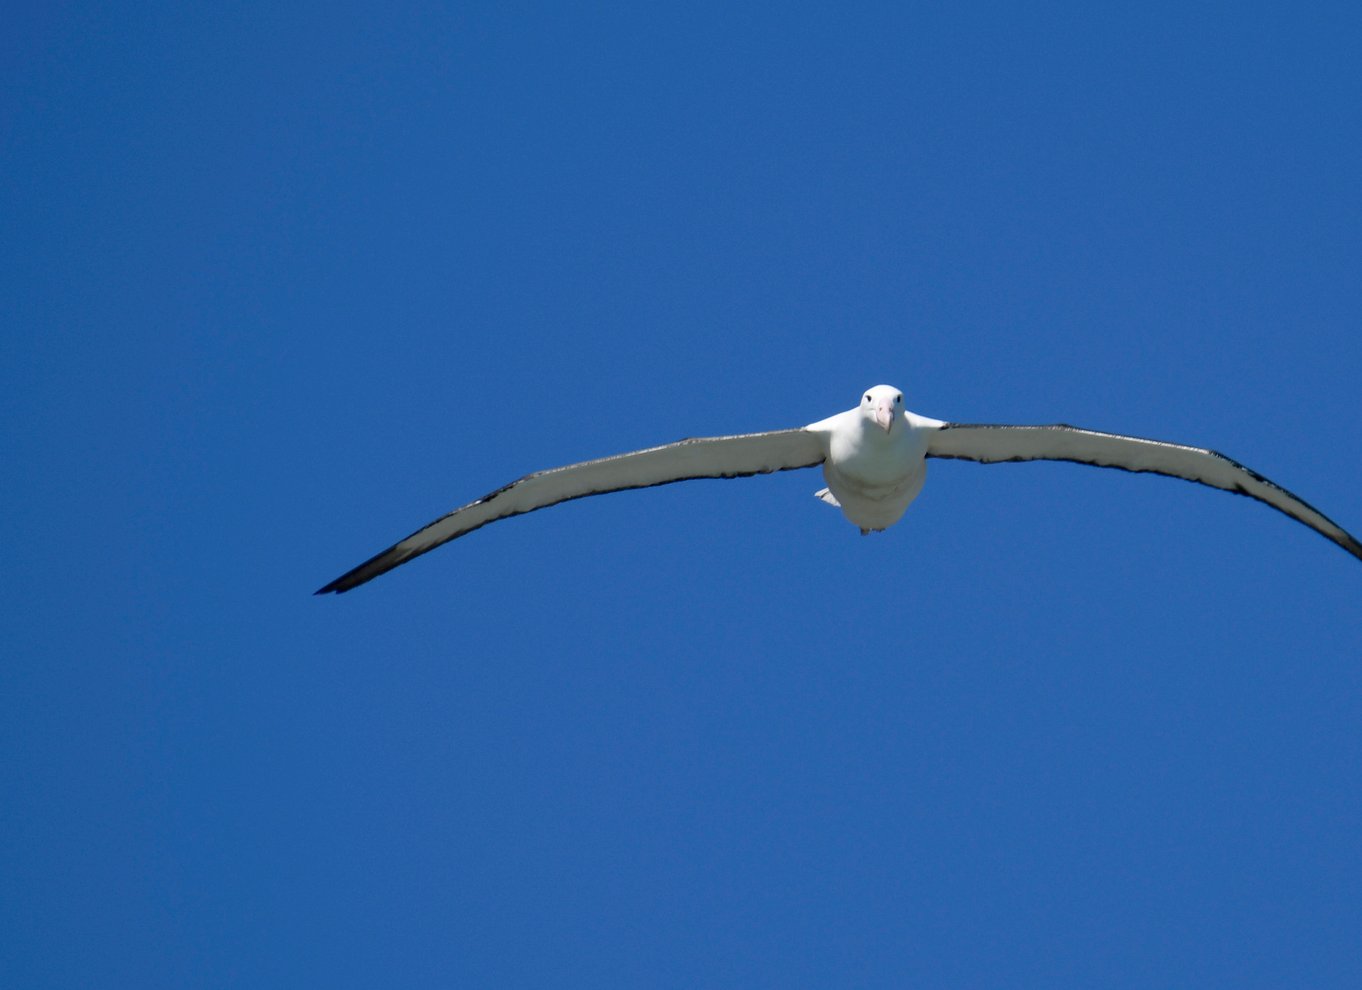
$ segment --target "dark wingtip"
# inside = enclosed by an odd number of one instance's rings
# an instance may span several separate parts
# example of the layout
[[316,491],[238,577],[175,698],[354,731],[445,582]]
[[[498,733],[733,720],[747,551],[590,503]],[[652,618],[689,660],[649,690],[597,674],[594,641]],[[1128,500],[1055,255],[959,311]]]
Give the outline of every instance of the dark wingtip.
[[414,553],[399,553],[397,546],[391,547],[351,570],[316,591],[313,595],[340,594],[358,587],[384,574],[408,560],[438,545],[434,544]]
[[388,550],[384,553],[347,572],[316,591],[313,595],[341,594],[360,586],[375,577],[385,572],[386,568],[375,568],[374,565],[379,558],[386,556]]
[[315,596],[330,594],[342,594],[363,584],[385,571],[380,570],[364,573],[370,565],[366,564],[347,573],[336,579],[314,592]]

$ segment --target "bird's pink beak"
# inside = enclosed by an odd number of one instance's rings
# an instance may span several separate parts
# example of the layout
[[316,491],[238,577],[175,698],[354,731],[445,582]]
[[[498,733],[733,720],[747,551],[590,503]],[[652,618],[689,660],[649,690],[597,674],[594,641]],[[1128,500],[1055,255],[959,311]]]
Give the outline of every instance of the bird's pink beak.
[[894,402],[892,398],[886,397],[881,399],[875,404],[875,422],[887,433],[891,431],[895,418]]

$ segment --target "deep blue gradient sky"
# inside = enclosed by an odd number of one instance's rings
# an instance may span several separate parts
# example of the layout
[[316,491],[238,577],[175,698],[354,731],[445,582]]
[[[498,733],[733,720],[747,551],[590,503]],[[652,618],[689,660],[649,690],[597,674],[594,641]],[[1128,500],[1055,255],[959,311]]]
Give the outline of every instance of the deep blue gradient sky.
[[868,384],[896,383],[915,412],[965,421],[1068,423],[1214,446],[1291,488],[1354,531],[1362,533],[1362,16],[1357,5],[856,5],[386,5],[21,4],[0,36],[3,256],[0,770],[0,985],[8,987],[1362,986],[1362,565],[1265,506],[1178,482],[1065,465],[932,464],[925,492],[897,528],[868,539],[815,499],[817,472],[689,484],[580,501],[486,528],[347,596],[317,599],[312,590],[441,513],[528,471],[690,436],[798,426],[849,407]]

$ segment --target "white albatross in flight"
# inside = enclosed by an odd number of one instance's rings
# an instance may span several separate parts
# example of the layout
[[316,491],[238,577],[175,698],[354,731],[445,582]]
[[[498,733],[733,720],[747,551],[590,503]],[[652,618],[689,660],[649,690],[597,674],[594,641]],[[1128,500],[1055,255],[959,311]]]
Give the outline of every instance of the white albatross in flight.
[[347,592],[416,557],[494,521],[587,496],[703,478],[731,478],[821,466],[827,486],[815,496],[840,510],[863,534],[883,530],[897,522],[924,485],[927,457],[990,463],[1048,460],[1067,461],[1169,476],[1252,497],[1297,520],[1362,560],[1362,543],[1308,503],[1259,474],[1217,452],[1179,444],[1087,430],[1067,425],[1023,426],[950,423],[907,412],[898,388],[880,384],[864,393],[857,407],[798,429],[708,438],[697,438],[529,474],[443,516],[321,588],[316,594]]

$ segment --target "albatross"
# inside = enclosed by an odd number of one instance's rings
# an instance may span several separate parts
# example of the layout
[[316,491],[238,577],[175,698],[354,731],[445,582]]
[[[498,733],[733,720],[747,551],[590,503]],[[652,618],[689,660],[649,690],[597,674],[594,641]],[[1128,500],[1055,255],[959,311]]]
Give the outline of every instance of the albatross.
[[814,495],[839,510],[863,534],[885,530],[899,520],[925,484],[927,458],[965,460],[987,464],[1041,460],[1066,461],[1178,478],[1256,499],[1306,525],[1362,561],[1362,543],[1322,513],[1281,486],[1214,450],[1057,424],[1037,426],[953,423],[918,415],[904,408],[901,389],[879,384],[863,393],[856,407],[801,428],[728,436],[696,438],[529,474],[443,516],[322,587],[315,594],[347,592],[439,546],[493,522],[587,496],[706,478],[734,478],[821,466],[826,486]]

